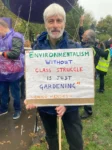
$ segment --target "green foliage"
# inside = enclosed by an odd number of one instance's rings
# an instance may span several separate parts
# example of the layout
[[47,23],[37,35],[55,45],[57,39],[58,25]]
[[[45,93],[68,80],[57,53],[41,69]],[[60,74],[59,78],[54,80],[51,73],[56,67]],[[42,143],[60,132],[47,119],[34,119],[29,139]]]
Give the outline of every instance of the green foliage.
[[19,32],[23,33],[24,36],[25,34],[25,39],[28,39],[32,41],[34,40],[35,37],[36,39],[36,35],[41,33],[44,29],[44,25],[39,24],[35,23],[34,25],[34,23],[30,23],[20,18],[19,17],[19,16],[14,15],[12,12],[5,7],[1,0],[0,1],[0,11],[1,9],[0,13],[0,17],[5,17],[12,18],[12,24],[14,29]]
[[47,148],[47,144],[45,143],[40,144],[42,145],[36,145],[31,147],[29,150],[46,150]]
[[102,34],[97,34],[97,39],[99,39],[101,41],[105,41],[110,38],[110,35],[109,34],[105,34],[101,33]]
[[[36,38],[36,35],[41,33],[41,32],[45,30],[44,27],[45,26],[41,24],[27,23],[29,22],[22,20],[24,19],[19,18],[19,16],[16,16],[10,11],[5,7],[1,0],[0,1],[0,17],[7,17],[12,18],[13,24],[13,28],[17,31],[23,33],[25,35],[25,39],[28,39],[32,41]],[[86,17],[86,18],[84,22],[84,29],[88,29],[90,26],[90,24],[94,22],[92,17],[91,14],[86,14],[85,13],[84,9],[77,4],[79,3],[75,3],[75,5],[72,10],[68,13],[67,14],[67,18],[66,29],[68,32],[70,36],[70,38],[76,41],[79,39],[78,33],[79,25],[79,20],[81,15],[85,14],[85,15]]]
[[86,13],[84,9],[81,7],[80,7],[78,3],[77,3],[67,15],[67,18],[66,29],[70,36],[70,38],[76,41],[79,40],[78,29],[79,31],[79,21],[81,16],[83,15],[85,16],[84,25],[83,24],[84,30],[85,30],[89,29],[91,25],[92,24],[96,25],[96,22],[93,17],[90,13]]
[[76,40],[78,39],[78,35],[79,23],[80,16],[84,13],[84,11],[82,7],[79,7],[78,3],[77,5],[75,5],[73,9],[68,13],[67,12],[67,16],[66,29],[69,34],[71,39]]
[[109,34],[111,37],[112,35],[112,16],[109,15],[107,16],[104,18],[103,18],[98,22],[97,27],[98,31],[102,33]]
[[84,15],[85,17],[84,23],[83,27],[84,25],[84,30],[89,30],[87,29],[91,28],[92,23],[95,27],[96,25],[96,20],[95,22],[94,18],[91,13],[86,13],[86,11]]
[[99,21],[97,25],[97,29],[99,32],[99,39],[102,40],[103,39],[104,40],[108,40],[111,36],[112,38],[112,16],[109,15],[107,16],[104,18],[103,18]]
[[13,18],[12,21],[13,26],[14,26],[16,18],[17,17],[6,8],[8,7],[5,7],[1,0],[0,1],[0,17],[6,17]]
[[[95,150],[93,149],[100,150],[111,150],[112,148],[111,136],[112,136],[112,117],[112,94],[111,90],[112,84],[112,64],[111,64],[107,75],[105,78],[105,92],[104,94],[98,93],[96,93],[95,100],[95,104],[93,107],[93,116],[90,118],[83,121],[83,123],[84,131],[83,129],[84,144],[86,150]],[[96,89],[100,88],[99,87],[99,80],[97,80],[96,83]]]

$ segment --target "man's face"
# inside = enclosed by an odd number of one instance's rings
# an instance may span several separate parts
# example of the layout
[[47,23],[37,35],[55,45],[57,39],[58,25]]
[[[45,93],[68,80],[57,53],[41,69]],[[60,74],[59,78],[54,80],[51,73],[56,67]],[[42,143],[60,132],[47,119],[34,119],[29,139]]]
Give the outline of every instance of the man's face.
[[48,35],[51,37],[49,38],[55,39],[59,39],[63,34],[65,27],[65,23],[63,17],[61,15],[58,15],[54,16],[48,17],[45,23],[45,28],[47,29]]

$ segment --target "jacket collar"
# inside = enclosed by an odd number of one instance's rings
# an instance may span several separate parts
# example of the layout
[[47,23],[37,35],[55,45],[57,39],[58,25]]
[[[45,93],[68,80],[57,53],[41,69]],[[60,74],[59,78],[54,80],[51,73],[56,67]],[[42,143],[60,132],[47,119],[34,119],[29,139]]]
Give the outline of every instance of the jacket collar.
[[[48,48],[52,49],[51,48],[48,37],[48,33],[47,32],[43,32],[37,39],[37,41],[40,49],[41,48],[45,48],[46,46],[46,50]],[[60,41],[59,41],[57,46],[55,47],[57,48],[60,47],[58,48],[63,48],[63,45],[67,45],[67,42],[68,36],[66,31],[64,31],[63,35]]]

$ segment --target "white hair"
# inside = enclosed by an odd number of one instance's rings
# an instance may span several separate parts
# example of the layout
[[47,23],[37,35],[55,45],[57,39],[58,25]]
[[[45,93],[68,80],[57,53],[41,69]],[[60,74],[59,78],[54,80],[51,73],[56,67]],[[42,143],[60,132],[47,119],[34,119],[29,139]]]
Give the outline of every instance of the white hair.
[[61,5],[54,3],[52,4],[51,4],[45,9],[43,14],[44,22],[45,23],[47,18],[51,16],[57,15],[61,15],[63,18],[65,23],[66,21],[66,13],[64,9]]
[[94,44],[95,43],[95,39],[96,35],[94,31],[91,29],[86,30],[88,31],[88,34],[86,36],[88,39],[88,43],[90,43]]

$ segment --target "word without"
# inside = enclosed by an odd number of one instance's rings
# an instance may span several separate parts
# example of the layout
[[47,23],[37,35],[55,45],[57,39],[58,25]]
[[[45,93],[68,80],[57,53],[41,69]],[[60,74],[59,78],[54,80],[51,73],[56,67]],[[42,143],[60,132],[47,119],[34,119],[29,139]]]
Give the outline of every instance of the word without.
[[72,64],[72,61],[74,60],[64,60],[66,61],[60,60],[45,60],[46,64],[49,64],[47,65],[52,64],[60,64],[58,65],[67,64]]

